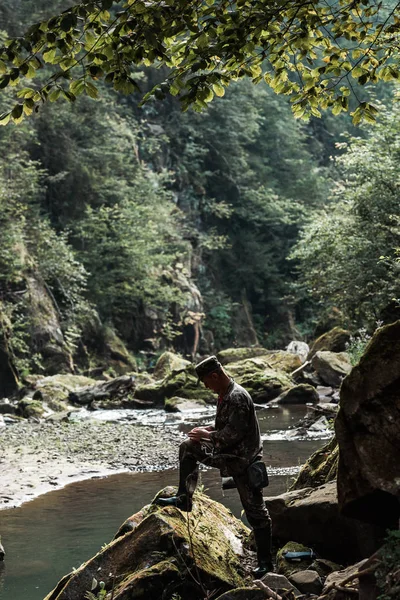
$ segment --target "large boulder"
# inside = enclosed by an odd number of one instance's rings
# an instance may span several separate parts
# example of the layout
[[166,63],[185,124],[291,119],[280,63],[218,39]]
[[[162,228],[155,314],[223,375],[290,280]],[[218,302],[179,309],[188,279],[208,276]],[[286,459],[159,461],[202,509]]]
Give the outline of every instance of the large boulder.
[[137,364],[135,358],[130,353],[121,339],[111,327],[105,326],[101,330],[102,353],[107,362],[107,367],[111,368],[117,375],[123,375],[133,371],[137,371]]
[[382,528],[359,522],[341,515],[338,508],[336,481],[314,488],[307,488],[291,491],[278,496],[264,498],[271,516],[273,528],[273,536],[282,542],[294,541],[311,547],[321,555],[331,560],[341,563],[359,560],[372,554],[380,545],[384,532]]
[[45,402],[55,411],[56,402],[64,403],[68,401],[69,396],[71,392],[75,392],[81,388],[97,384],[95,380],[84,376],[68,374],[59,374],[42,378],[38,378],[33,384],[35,391],[33,395],[34,399],[46,401]]
[[134,397],[143,400],[152,401],[159,404],[164,404],[165,399],[175,396],[188,399],[199,400],[203,400],[208,403],[214,402],[216,398],[215,394],[200,383],[194,370],[194,366],[191,364],[183,370],[174,371],[163,380],[137,386]]
[[253,347],[243,347],[231,348],[220,351],[217,355],[218,360],[220,361],[222,365],[226,365],[233,362],[237,362],[246,359],[264,355],[269,351],[262,347],[258,346]]
[[252,396],[257,402],[266,402],[277,397],[285,391],[292,387],[294,383],[290,377],[289,373],[299,365],[300,361],[298,357],[292,354],[282,351],[278,351],[265,355],[232,363],[228,366],[227,370],[230,375],[234,377],[236,382],[244,387]]
[[187,360],[178,355],[168,351],[166,351],[159,357],[157,361],[155,366],[153,375],[156,380],[161,380],[170,375],[174,372],[179,372],[187,368],[191,363]]
[[[193,511],[185,514],[175,507],[162,508],[152,503],[126,521],[113,541],[103,547],[97,554],[61,580],[54,590],[47,596],[45,600],[76,600],[84,597],[91,589],[96,595],[99,589],[93,589],[93,582],[103,582],[106,590],[113,590],[113,600],[131,600],[146,598],[157,600],[174,597],[197,597],[200,590],[220,588],[221,593],[229,589],[243,586],[246,580],[243,565],[244,543],[250,531],[224,507],[201,493],[196,493]],[[195,578],[200,582],[199,586],[194,585]]]
[[345,351],[350,340],[351,336],[350,332],[339,327],[334,327],[334,328],[318,337],[313,344],[307,358],[309,361],[317,352],[322,351],[341,352]]
[[342,384],[340,396],[340,408],[335,424],[336,434],[340,450],[338,473],[338,495],[340,508],[344,515],[389,527],[396,527],[400,513],[400,417],[400,320],[395,323],[378,329],[372,338],[359,362]]
[[299,404],[314,403],[318,402],[319,398],[318,393],[314,387],[308,384],[300,384],[295,386],[284,392],[276,401],[280,404]]
[[329,386],[339,387],[344,377],[351,371],[352,367],[349,356],[346,352],[337,353],[326,351],[319,351],[312,357],[312,366],[315,370],[322,381]]

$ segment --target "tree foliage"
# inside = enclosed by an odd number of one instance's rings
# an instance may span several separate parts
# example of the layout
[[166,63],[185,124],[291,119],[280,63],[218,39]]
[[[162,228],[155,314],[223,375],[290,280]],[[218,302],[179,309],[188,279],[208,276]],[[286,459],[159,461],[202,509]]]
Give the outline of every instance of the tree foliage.
[[[320,117],[320,109],[330,108],[334,114],[349,110],[349,97],[355,91],[354,86],[393,80],[399,78],[397,41],[400,25],[399,7],[395,2],[386,5],[368,0],[335,0],[331,2],[289,0],[239,0],[235,3],[225,0],[166,0],[160,1],[126,0],[119,3],[112,0],[83,0],[50,19],[32,25],[23,36],[6,39],[0,53],[0,89],[18,85],[17,94],[20,100],[11,110],[2,115],[0,122],[6,124],[10,119],[17,123],[37,109],[41,103],[62,98],[73,101],[82,93],[96,99],[98,92],[98,81],[103,78],[117,91],[129,94],[141,91],[134,72],[137,66],[163,65],[167,67],[163,81],[145,95],[145,99],[155,96],[160,99],[167,93],[178,96],[184,109],[193,104],[198,111],[204,109],[214,96],[223,96],[228,85],[235,80],[248,76],[255,83],[265,80],[277,93],[291,96],[293,113],[298,117],[310,114]],[[356,91],[356,102],[352,113],[355,124],[362,119],[374,121],[377,110],[366,95]],[[51,66],[52,74],[42,76],[42,67]]]
[[341,177],[337,180],[330,203],[323,211],[312,215],[312,221],[305,228],[292,256],[299,264],[303,294],[316,299],[320,307],[320,312],[335,306],[342,312],[342,317],[348,324],[361,326],[366,325],[373,329],[375,322],[383,318],[392,319],[398,312],[400,293],[399,278],[400,264],[398,260],[400,243],[399,179],[398,174],[400,165],[399,128],[400,109],[397,102],[388,108],[383,108],[379,123],[369,130],[367,138],[352,138],[343,145],[346,150],[345,154],[336,161]]

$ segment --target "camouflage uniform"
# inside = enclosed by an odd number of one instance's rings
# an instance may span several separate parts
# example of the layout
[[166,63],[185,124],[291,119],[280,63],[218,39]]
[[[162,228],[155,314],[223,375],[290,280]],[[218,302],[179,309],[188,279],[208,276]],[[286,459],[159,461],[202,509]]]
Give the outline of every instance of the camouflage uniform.
[[198,442],[188,439],[181,444],[179,453],[180,465],[180,480],[178,494],[188,493],[192,495],[196,486],[198,475],[198,462],[211,466],[219,468],[222,474],[227,474],[233,477],[237,488],[249,523],[255,529],[271,529],[271,520],[263,499],[263,493],[262,489],[253,490],[249,485],[246,470],[250,463],[262,457],[262,444],[258,422],[253,402],[247,391],[232,380],[230,385],[224,396],[219,398],[215,423],[215,429],[210,436],[210,441]]

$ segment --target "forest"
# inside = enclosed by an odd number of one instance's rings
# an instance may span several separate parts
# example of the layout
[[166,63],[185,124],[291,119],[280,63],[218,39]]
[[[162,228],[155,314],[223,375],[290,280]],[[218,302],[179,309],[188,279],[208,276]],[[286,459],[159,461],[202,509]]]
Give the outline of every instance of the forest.
[[[286,96],[276,95],[264,82],[256,85],[245,79],[232,83],[223,98],[217,98],[201,112],[182,111],[178,100],[172,96],[139,105],[137,94],[125,95],[102,84],[98,99],[82,94],[75,102],[50,102],[20,124],[1,128],[0,185],[1,218],[0,277],[2,334],[17,378],[29,373],[46,372],[47,367],[34,334],[36,314],[32,307],[32,277],[55,302],[62,344],[76,370],[95,368],[101,361],[100,345],[111,337],[146,364],[168,347],[190,356],[212,352],[234,345],[260,344],[268,348],[285,347],[292,339],[308,340],[335,325],[343,325],[357,336],[360,330],[369,336],[380,322],[389,323],[398,317],[399,225],[398,181],[398,108],[395,84],[380,84],[371,90],[379,107],[378,123],[355,126],[347,114],[312,116],[307,120],[295,120]],[[36,3],[5,0],[0,9],[3,36],[20,34],[31,23],[58,9],[44,0]],[[160,68],[136,68],[132,75],[144,91],[160,80]],[[5,89],[0,96],[0,113],[9,107],[13,90]]]
[[295,597],[322,600],[397,600],[400,589],[399,383],[400,379],[400,97],[397,40],[400,27],[400,8],[395,2],[266,0],[2,0],[0,7],[0,471],[0,599],[8,600],[205,600],[291,600]]

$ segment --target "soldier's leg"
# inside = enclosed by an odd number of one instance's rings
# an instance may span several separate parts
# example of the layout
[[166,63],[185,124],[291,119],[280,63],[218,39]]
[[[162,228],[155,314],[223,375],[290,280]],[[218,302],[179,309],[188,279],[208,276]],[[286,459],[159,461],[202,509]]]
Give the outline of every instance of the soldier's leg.
[[198,463],[201,462],[207,463],[209,458],[205,450],[204,444],[187,439],[180,445],[179,454],[179,483],[177,495],[169,498],[158,498],[157,503],[164,506],[171,505],[176,506],[183,510],[190,511],[192,507],[192,497],[197,485],[198,477]]
[[261,577],[267,572],[273,570],[272,555],[272,526],[271,519],[263,498],[263,489],[254,490],[248,484],[246,475],[236,477],[234,477],[245,513],[249,523],[253,527],[257,550],[258,566],[252,573],[257,577]]

